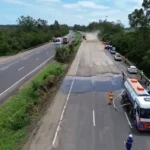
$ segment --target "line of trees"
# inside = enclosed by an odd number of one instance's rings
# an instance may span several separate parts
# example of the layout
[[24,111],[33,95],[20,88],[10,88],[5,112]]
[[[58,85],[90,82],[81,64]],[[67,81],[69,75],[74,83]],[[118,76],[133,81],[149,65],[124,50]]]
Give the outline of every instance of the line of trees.
[[[142,70],[150,77],[150,0],[143,0],[143,1],[142,5],[140,9],[135,9],[132,13],[128,15],[129,23],[132,30],[125,30],[124,26],[123,25],[119,20],[116,22],[109,22],[106,20],[99,20],[99,22],[93,22],[89,24],[86,28],[87,31],[97,30],[101,30],[100,31],[99,37],[104,41],[110,41],[112,45],[116,47],[116,50],[120,52],[121,54],[125,56],[130,60],[135,63],[135,65],[139,67]],[[77,29],[83,29],[80,25]]]
[[47,42],[53,38],[54,37],[64,36],[65,35],[69,33],[69,28],[66,24],[60,25],[56,20],[53,25],[48,25],[48,22],[45,20],[40,19],[36,20],[29,16],[25,17],[26,16],[22,16],[16,20],[18,24],[14,26],[0,26],[0,56],[3,56],[15,54],[25,49]]
[[[132,61],[142,70],[150,77],[150,43],[149,45],[150,37],[150,0],[143,0],[142,7],[139,9],[135,9],[132,13],[128,15],[129,23],[131,27],[133,30],[133,32],[125,32],[123,28],[122,29],[121,31],[119,28],[119,23],[117,29],[119,30],[116,33],[111,35],[110,31],[108,37],[107,35],[107,40],[110,40],[113,45],[116,46],[117,50],[122,54],[126,56],[128,59]],[[107,31],[104,32],[106,33],[101,37],[104,37],[106,39],[105,35],[106,35]],[[122,27],[122,24],[120,24],[120,27]]]

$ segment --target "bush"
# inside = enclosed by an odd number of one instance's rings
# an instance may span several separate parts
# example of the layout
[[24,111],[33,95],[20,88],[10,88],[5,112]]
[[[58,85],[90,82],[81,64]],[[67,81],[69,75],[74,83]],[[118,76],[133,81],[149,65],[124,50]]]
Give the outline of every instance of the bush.
[[56,47],[55,59],[58,61],[63,63],[68,61],[69,60],[70,52],[70,51],[68,47],[58,47],[57,49]]
[[82,40],[82,38],[81,34],[77,33],[76,40],[74,45],[72,44],[67,47],[58,47],[56,48],[55,59],[59,62],[64,63],[68,62],[71,58],[71,56],[73,56],[76,51],[78,48],[78,47],[80,44]]

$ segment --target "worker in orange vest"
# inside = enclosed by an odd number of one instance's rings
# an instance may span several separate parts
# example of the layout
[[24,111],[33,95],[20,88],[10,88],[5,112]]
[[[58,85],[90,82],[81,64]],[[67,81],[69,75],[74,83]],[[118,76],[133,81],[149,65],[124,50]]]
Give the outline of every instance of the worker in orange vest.
[[114,97],[114,95],[111,91],[109,94],[109,103],[107,104],[111,105],[113,101]]

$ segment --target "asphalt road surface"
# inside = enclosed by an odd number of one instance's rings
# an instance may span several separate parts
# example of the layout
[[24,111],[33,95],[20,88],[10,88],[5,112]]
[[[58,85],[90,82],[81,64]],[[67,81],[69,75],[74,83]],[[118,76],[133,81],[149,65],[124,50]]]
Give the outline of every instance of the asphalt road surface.
[[[112,56],[105,50],[103,45],[98,41],[96,34],[86,34],[87,40],[83,42],[79,50],[75,60],[72,65],[57,94],[54,102],[49,109],[41,122],[39,129],[28,148],[28,149],[33,150],[42,150],[40,149],[49,150],[118,150],[124,150],[124,140],[126,140],[131,131],[134,139],[133,150],[150,150],[149,133],[141,133],[136,130],[132,121],[124,111],[121,107],[118,111],[115,111],[114,107],[108,105],[108,95],[111,90],[116,96],[120,95],[124,88],[121,73],[122,68],[126,72],[127,66],[121,62],[115,62]],[[116,99],[116,105],[120,106],[120,98]]]
[[[56,141],[57,141],[58,145],[56,147],[57,150],[119,150],[124,149],[124,141],[127,137],[130,131],[132,132],[135,141],[133,145],[133,150],[150,150],[149,135],[143,134],[138,133],[134,127],[131,120],[131,125],[130,127],[127,119],[129,119],[122,108],[117,111],[114,110],[113,106],[107,105],[108,101],[108,92],[113,91],[116,96],[120,94],[123,88],[122,82],[121,69],[123,69],[127,75],[126,69],[127,69],[123,62],[115,62],[111,56],[107,53],[96,39],[96,35],[90,35],[86,35],[88,40],[85,44],[84,50],[83,50],[78,68],[76,76],[68,102],[61,126],[61,129]],[[62,90],[66,90],[67,85],[63,85]],[[119,106],[119,97],[117,103]]]
[[[0,103],[3,103],[4,100],[2,99],[1,101],[1,96],[3,99],[3,95],[8,95],[10,89],[17,88],[15,87],[19,88],[15,85],[17,84],[24,79],[30,75],[34,72],[41,67],[42,69],[42,66],[41,65],[46,63],[49,62],[53,61],[53,58],[55,54],[55,47],[56,47],[55,43],[52,43],[52,42],[39,47],[38,47],[32,52],[24,55],[20,57],[18,57],[11,61],[0,65]],[[70,34],[72,35],[75,34],[71,32]]]

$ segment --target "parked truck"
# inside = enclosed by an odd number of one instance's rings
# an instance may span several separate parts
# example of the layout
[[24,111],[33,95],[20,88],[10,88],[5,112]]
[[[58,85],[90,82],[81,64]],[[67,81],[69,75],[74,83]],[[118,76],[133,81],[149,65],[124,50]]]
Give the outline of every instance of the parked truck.
[[122,99],[121,101],[123,105],[126,105],[126,110],[129,114],[132,119],[133,119],[134,123],[138,130],[143,130],[141,131],[148,130],[150,131],[150,96],[149,94],[144,88],[138,81],[137,79],[133,79],[127,78],[127,79],[124,84],[125,88],[125,90],[123,94],[122,95]]

